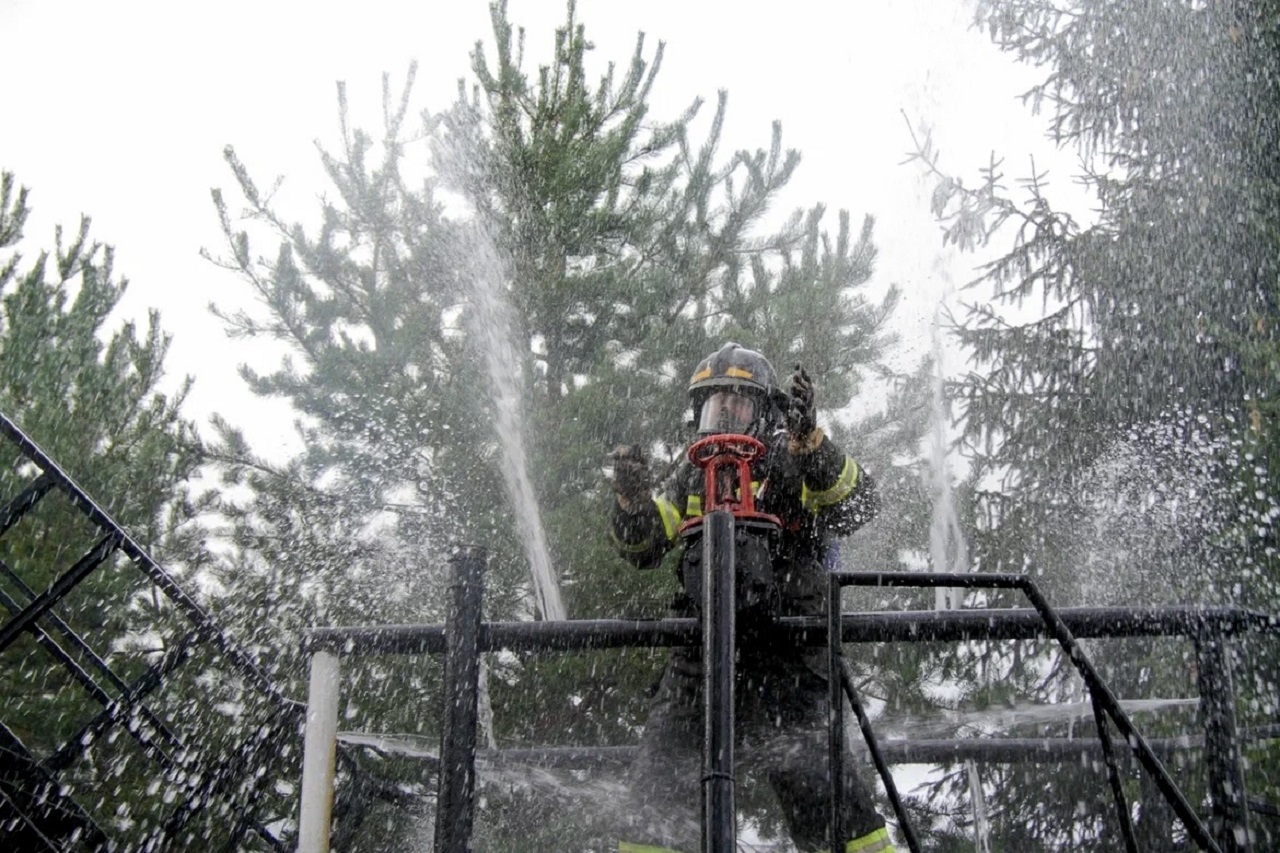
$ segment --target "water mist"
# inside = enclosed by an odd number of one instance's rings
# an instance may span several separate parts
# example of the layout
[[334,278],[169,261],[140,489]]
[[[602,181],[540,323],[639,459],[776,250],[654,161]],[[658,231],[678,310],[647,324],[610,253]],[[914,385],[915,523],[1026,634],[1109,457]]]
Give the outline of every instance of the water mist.
[[[931,331],[932,346],[935,368],[931,402],[930,470],[932,479],[931,488],[933,504],[930,532],[930,562],[932,571],[961,573],[970,571],[967,545],[954,503],[949,466],[948,414],[944,396],[945,364],[941,336],[940,306]],[[963,590],[939,587],[935,591],[935,610],[957,609],[962,603]]]

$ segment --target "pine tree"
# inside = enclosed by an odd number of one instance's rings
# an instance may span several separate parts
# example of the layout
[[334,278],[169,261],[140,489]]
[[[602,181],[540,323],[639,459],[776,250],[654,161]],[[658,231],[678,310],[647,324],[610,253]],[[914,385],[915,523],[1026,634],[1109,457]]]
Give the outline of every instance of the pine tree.
[[[0,409],[70,473],[140,544],[189,578],[206,562],[199,528],[191,521],[203,503],[188,490],[203,455],[193,424],[180,415],[190,379],[169,394],[160,390],[169,340],[153,310],[144,328],[112,318],[128,283],[114,274],[112,248],[91,240],[87,216],[69,236],[58,227],[53,246],[29,260],[22,255],[29,194],[7,171],[0,180]],[[117,556],[95,569],[39,622],[103,688],[108,700],[121,693],[55,626],[65,623],[126,683],[140,676],[189,629],[165,597],[129,561]],[[103,705],[27,632],[5,650],[0,663],[0,721],[38,758],[47,759],[103,710]],[[133,843],[143,839],[172,807],[146,785],[163,775],[117,727],[110,738],[85,737],[82,754],[58,775],[64,792],[80,801],[102,827]],[[27,605],[91,549],[103,534],[55,490],[0,538],[1,583],[7,615]],[[0,449],[0,495],[9,501],[31,482],[35,471],[7,441]],[[190,718],[198,712],[199,694],[183,692],[180,673],[146,701],[161,718],[176,711]]]
[[[483,541],[491,553],[486,618],[526,618],[533,612],[526,561],[503,484],[496,408],[483,358],[478,287],[495,280],[513,312],[508,370],[524,395],[531,470],[557,573],[573,617],[662,615],[673,591],[669,577],[632,572],[615,557],[607,541],[608,485],[600,470],[607,450],[622,442],[664,448],[662,465],[676,459],[687,440],[686,373],[697,360],[730,338],[759,347],[784,371],[799,361],[821,379],[821,406],[832,414],[852,401],[890,341],[884,330],[895,293],[873,302],[866,293],[874,262],[870,218],[856,229],[844,212],[828,234],[822,206],[795,213],[778,228],[769,227],[769,207],[800,161],[775,127],[767,148],[724,155],[718,149],[728,96],[721,94],[705,135],[694,138],[699,101],[671,122],[652,120],[647,99],[664,48],[647,55],[643,38],[619,75],[611,64],[595,85],[588,83],[589,43],[571,2],[550,63],[530,76],[521,65],[523,38],[499,2],[493,6],[494,44],[473,54],[474,83],[448,110],[425,116],[424,145],[414,148],[407,126],[409,83],[397,99],[384,78],[385,130],[380,144],[346,125],[345,93],[340,90],[341,151],[322,155],[336,195],[322,207],[319,233],[283,221],[231,150],[227,155],[247,207],[237,222],[220,193],[214,195],[230,248],[223,262],[248,280],[267,309],[265,316],[228,316],[236,331],[285,341],[293,359],[271,373],[244,372],[256,392],[283,396],[296,406],[308,450],[281,466],[258,459],[232,430],[216,452],[231,480],[249,485],[254,499],[231,508],[241,555],[227,582],[237,588],[248,578],[262,593],[247,612],[268,633],[320,622],[439,621],[443,582],[440,555],[451,540]],[[496,734],[503,745],[625,743],[643,719],[645,692],[664,656],[639,650],[629,654],[504,657],[494,661],[491,684]],[[434,732],[433,685],[421,668],[380,660],[353,675],[364,698],[347,715],[356,729]],[[866,453],[885,462],[916,439],[879,421],[863,424]],[[271,262],[252,255],[250,231],[266,227],[282,245]],[[505,833],[533,832],[527,813]],[[424,172],[429,177],[411,185],[403,176]],[[277,580],[287,592],[267,600]]]

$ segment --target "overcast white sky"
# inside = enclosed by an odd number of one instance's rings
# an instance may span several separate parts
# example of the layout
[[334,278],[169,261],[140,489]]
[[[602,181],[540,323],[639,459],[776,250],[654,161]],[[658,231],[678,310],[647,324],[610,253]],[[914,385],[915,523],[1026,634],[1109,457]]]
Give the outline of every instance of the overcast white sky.
[[[423,1],[226,0],[177,3],[134,0],[0,0],[0,78],[5,80],[0,129],[0,164],[31,189],[34,212],[27,234],[31,247],[51,245],[54,222],[73,228],[81,212],[93,216],[95,237],[117,248],[117,271],[132,281],[125,311],[136,317],[155,306],[175,338],[169,362],[171,377],[196,376],[189,414],[203,421],[212,410],[239,418],[246,397],[233,368],[254,354],[228,341],[207,303],[234,305],[248,296],[239,279],[199,258],[199,248],[221,249],[208,189],[233,186],[220,151],[232,143],[262,185],[283,174],[290,197],[310,199],[325,191],[313,144],[336,138],[335,80],[345,80],[356,119],[376,131],[382,71],[401,81],[411,59],[419,62],[416,104],[440,110],[451,102],[476,40],[489,38],[488,0]],[[772,120],[782,121],[785,145],[800,149],[804,161],[784,201],[785,209],[819,202],[877,216],[878,283],[898,282],[907,294],[899,313],[903,365],[929,351],[928,326],[941,294],[972,277],[973,259],[945,251],[927,208],[928,186],[915,167],[899,165],[911,144],[903,114],[932,129],[946,168],[972,176],[993,150],[1006,155],[1010,173],[1022,174],[1030,154],[1053,169],[1053,185],[1067,191],[1072,157],[1056,155],[1043,140],[1043,124],[1015,99],[1033,78],[969,27],[970,3],[929,0],[741,2],[737,0],[578,0],[578,15],[595,45],[595,68],[629,59],[638,30],[667,46],[651,114],[668,119],[698,95],[713,103],[718,88],[730,91],[724,150],[767,145]],[[564,20],[563,0],[510,0],[510,17],[528,30],[529,66],[549,52],[553,28]],[[257,440],[290,440],[287,418],[253,430]]]

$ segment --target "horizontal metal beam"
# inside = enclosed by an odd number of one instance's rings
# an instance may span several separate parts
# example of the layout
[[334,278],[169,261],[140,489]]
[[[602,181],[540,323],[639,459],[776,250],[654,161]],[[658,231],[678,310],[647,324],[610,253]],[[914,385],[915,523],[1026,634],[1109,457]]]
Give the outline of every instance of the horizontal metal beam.
[[[1049,637],[1040,615],[1032,608],[992,609],[988,610],[857,612],[842,614],[842,640],[847,643],[888,642],[954,642],[972,640],[1029,640]],[[612,648],[695,646],[701,641],[696,619],[672,619],[650,620],[571,620],[559,622],[491,622],[482,624],[480,646],[485,652],[499,649],[563,651]],[[1277,618],[1240,608],[1175,606],[1137,608],[1103,607],[1062,608],[1057,611],[1076,638],[1114,638],[1156,636],[1232,635],[1254,631],[1277,633]],[[444,651],[444,629],[440,624],[328,627],[312,629],[303,641],[307,651],[327,650],[344,655],[427,653],[437,654]],[[827,634],[824,618],[784,617],[777,621],[778,642],[816,646],[825,645]]]
[[[996,764],[1035,763],[1055,763],[1090,758],[1101,759],[1101,742],[1096,738],[1015,738],[978,737],[972,738],[916,739],[893,739],[880,741],[880,749],[890,764],[940,764],[972,760]],[[519,765],[572,769],[624,766],[634,760],[638,748],[634,746],[565,746],[559,747],[508,748],[497,750],[478,749],[477,759],[492,766]],[[347,733],[338,737],[347,746],[370,748],[382,753],[421,759],[430,768],[435,768],[438,758],[432,749],[423,749],[420,742],[400,740],[394,735],[359,735]],[[1153,750],[1163,756],[1204,749],[1203,735],[1184,736],[1154,739],[1149,742]],[[1241,731],[1245,740],[1255,741],[1280,737],[1280,726],[1264,726]]]

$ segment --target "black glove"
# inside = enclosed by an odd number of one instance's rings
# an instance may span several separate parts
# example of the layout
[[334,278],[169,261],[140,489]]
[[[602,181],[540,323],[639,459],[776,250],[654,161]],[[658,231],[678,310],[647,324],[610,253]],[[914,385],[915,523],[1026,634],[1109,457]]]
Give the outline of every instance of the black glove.
[[789,391],[789,405],[786,415],[787,429],[791,438],[798,442],[807,442],[816,428],[816,411],[814,390],[812,380],[802,366],[797,364],[791,379]]
[[640,445],[617,446],[612,453],[614,475],[613,488],[618,498],[619,505],[624,509],[639,509],[651,497],[653,483],[646,454]]

